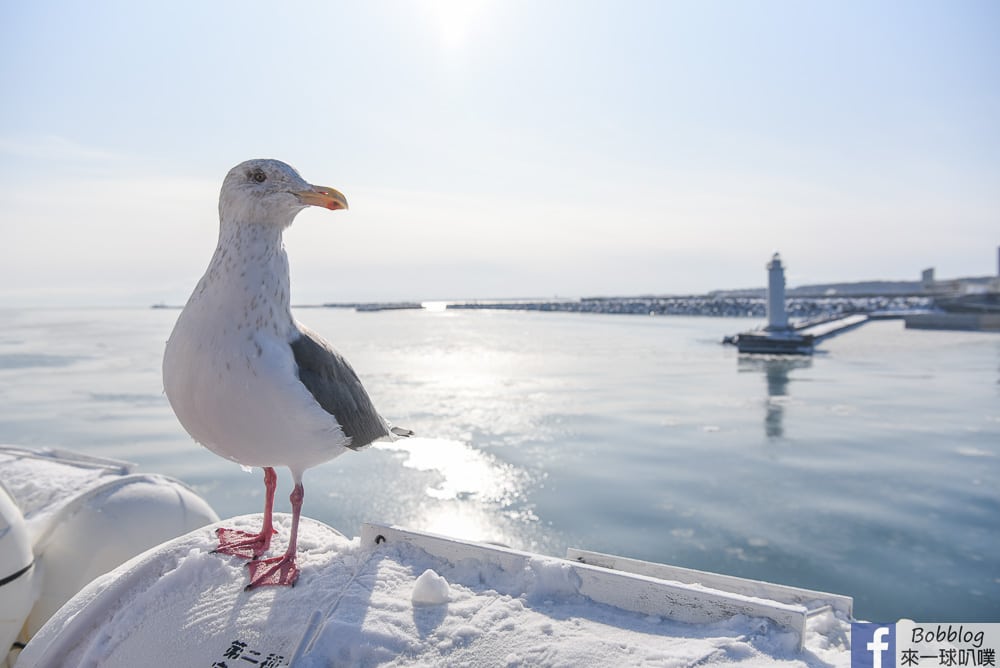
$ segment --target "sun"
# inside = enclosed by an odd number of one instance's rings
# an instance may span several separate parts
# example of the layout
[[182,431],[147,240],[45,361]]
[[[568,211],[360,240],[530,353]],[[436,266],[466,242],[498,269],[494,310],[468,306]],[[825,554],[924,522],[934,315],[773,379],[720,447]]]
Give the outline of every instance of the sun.
[[461,49],[467,44],[473,32],[482,25],[484,16],[491,2],[487,0],[429,0],[424,4],[429,10],[433,21],[437,27],[442,47],[449,50]]

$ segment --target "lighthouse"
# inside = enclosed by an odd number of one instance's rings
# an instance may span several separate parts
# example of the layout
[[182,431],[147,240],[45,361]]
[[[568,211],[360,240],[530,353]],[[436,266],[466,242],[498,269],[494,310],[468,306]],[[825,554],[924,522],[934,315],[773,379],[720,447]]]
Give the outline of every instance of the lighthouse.
[[765,329],[771,332],[789,331],[787,312],[785,308],[785,285],[784,268],[781,261],[780,255],[776,252],[766,267],[768,271],[767,307],[768,324]]
[[741,333],[733,338],[740,353],[761,354],[785,354],[808,355],[813,353],[815,343],[856,327],[868,321],[869,315],[861,313],[856,313],[814,320],[808,323],[790,324],[786,309],[784,268],[779,254],[775,252],[766,266],[768,273],[767,302],[767,323],[765,327]]

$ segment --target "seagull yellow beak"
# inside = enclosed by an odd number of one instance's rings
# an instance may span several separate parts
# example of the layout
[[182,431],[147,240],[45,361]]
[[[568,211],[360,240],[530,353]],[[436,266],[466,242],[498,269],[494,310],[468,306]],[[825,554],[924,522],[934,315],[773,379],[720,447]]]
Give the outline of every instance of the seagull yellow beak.
[[332,210],[345,209],[349,209],[348,204],[345,196],[337,190],[331,187],[311,185],[310,189],[296,192],[294,193],[299,200],[306,205],[319,206]]

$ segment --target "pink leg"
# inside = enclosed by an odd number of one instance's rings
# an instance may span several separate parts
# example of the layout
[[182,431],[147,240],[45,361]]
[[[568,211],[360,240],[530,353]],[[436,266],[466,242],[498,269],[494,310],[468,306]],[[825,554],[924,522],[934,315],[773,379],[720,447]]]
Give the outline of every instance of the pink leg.
[[290,497],[292,509],[292,525],[288,548],[283,556],[254,561],[247,564],[250,571],[250,583],[246,586],[246,590],[267,585],[293,586],[300,574],[295,562],[297,547],[297,535],[302,505],[304,497],[304,489],[301,482],[297,481]]
[[215,552],[241,557],[247,559],[257,559],[269,549],[271,538],[275,531],[272,524],[272,513],[274,497],[277,484],[277,475],[274,469],[267,466],[264,470],[266,496],[263,523],[261,531],[255,534],[234,529],[224,528],[217,529],[216,533],[219,540],[219,546]]

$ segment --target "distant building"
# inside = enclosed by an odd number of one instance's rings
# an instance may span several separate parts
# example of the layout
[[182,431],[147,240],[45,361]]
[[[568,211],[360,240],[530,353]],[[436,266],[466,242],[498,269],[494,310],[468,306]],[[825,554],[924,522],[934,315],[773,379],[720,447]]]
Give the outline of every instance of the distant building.
[[997,274],[992,283],[991,291],[1000,293],[1000,247],[998,247],[998,265]]
[[934,289],[935,285],[935,269],[933,268],[928,268],[922,271],[921,278],[922,287],[924,291],[930,291]]

